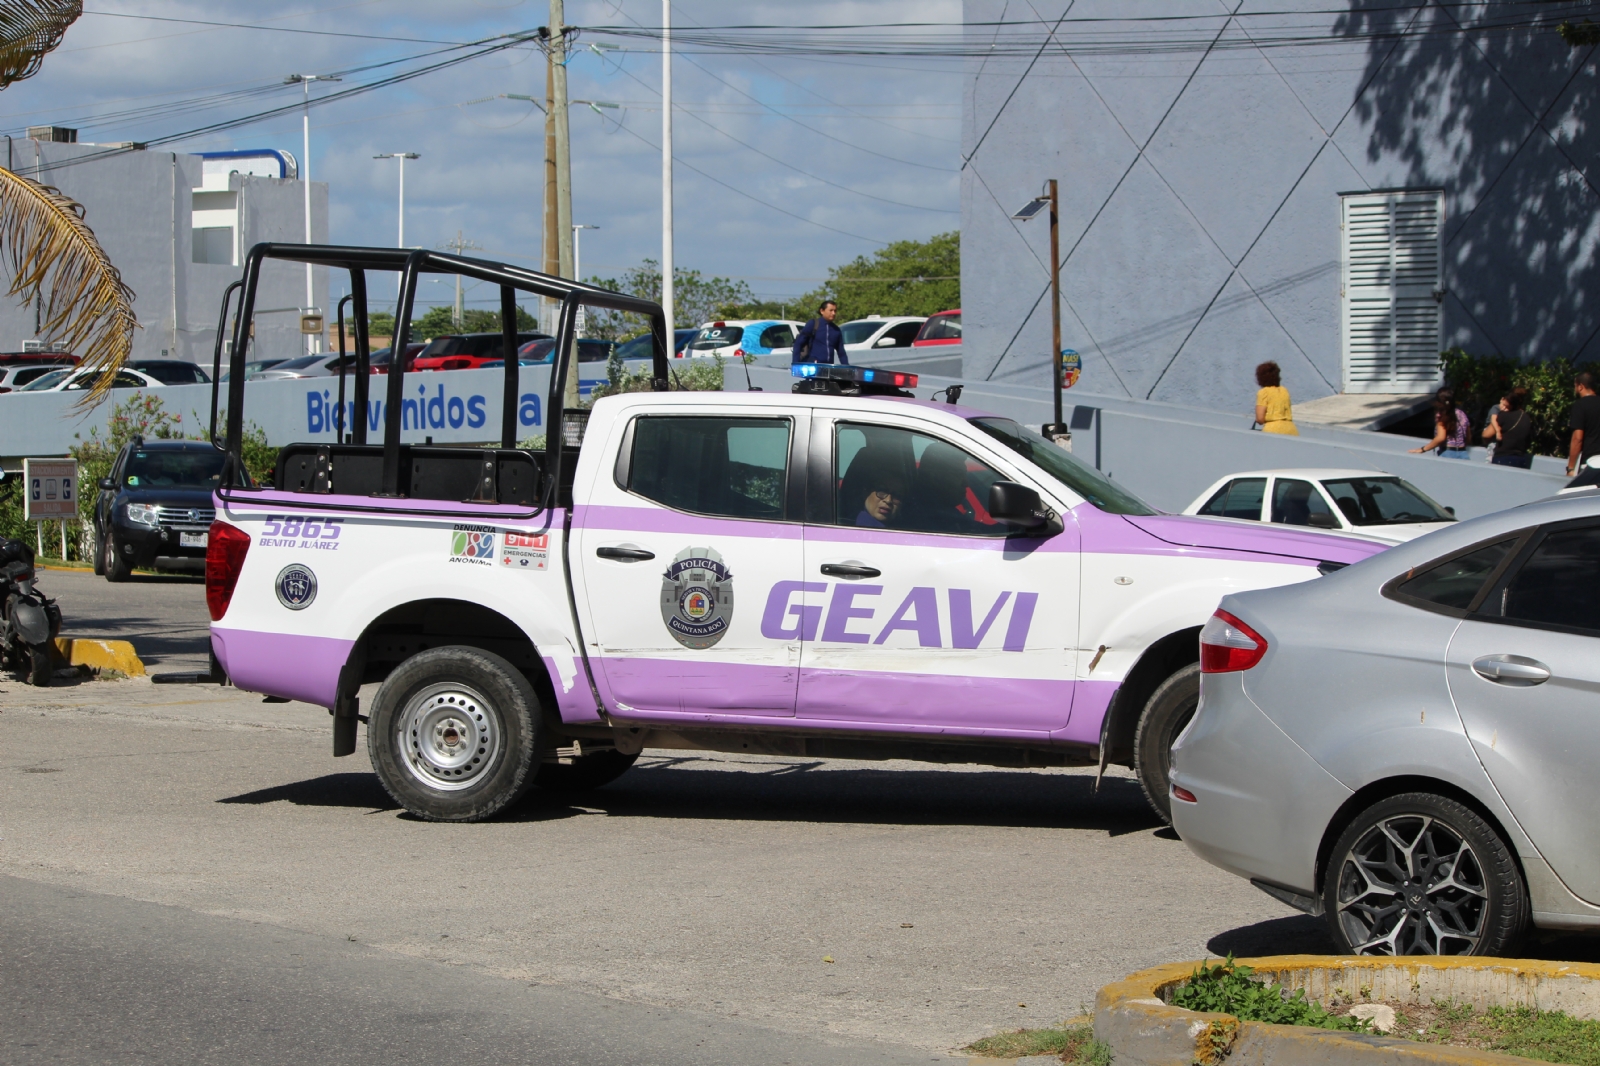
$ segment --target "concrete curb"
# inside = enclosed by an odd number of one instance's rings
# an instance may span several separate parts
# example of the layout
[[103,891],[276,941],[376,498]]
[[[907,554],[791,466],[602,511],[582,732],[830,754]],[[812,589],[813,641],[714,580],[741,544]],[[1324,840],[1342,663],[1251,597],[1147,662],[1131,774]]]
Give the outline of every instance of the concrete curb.
[[[1215,1066],[1225,1058],[1242,1066],[1505,1066],[1531,1062],[1519,1057],[1464,1048],[1438,1046],[1389,1037],[1244,1021],[1227,1014],[1194,1012],[1167,1004],[1168,995],[1191,976],[1199,964],[1185,961],[1147,969],[1101,988],[1097,995],[1093,1026],[1097,1037],[1111,1046],[1118,1066]],[[1441,999],[1472,1003],[1479,1008],[1496,1005],[1562,1010],[1577,1018],[1600,1019],[1600,965],[1523,960],[1423,957],[1412,958],[1279,956],[1238,960],[1264,978],[1291,988],[1304,987],[1309,997],[1320,1001],[1333,994],[1422,1004]]]
[[93,572],[93,567],[88,565],[59,564],[51,563],[37,563],[35,569],[44,570],[51,570],[77,572]]
[[56,648],[63,661],[74,666],[86,666],[97,669],[113,669],[129,676],[144,676],[147,670],[129,641],[58,637],[55,641]]

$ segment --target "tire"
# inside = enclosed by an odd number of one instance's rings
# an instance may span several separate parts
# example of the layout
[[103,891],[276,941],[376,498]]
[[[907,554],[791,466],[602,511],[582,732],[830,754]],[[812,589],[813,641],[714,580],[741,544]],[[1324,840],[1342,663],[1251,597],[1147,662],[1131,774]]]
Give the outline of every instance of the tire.
[[541,766],[535,784],[540,791],[561,795],[577,794],[599,788],[615,780],[632,767],[638,757],[637,753],[630,755],[614,750],[602,750],[586,755],[580,755],[569,764],[547,763]]
[[118,583],[128,581],[132,568],[116,551],[113,536],[108,536],[103,539],[103,550],[102,554],[103,566],[103,575],[109,582]]
[[29,646],[28,651],[29,668],[28,673],[28,683],[36,687],[50,687],[53,679],[53,665],[50,644]]
[[1148,802],[1164,823],[1171,824],[1170,785],[1171,748],[1175,739],[1192,718],[1198,705],[1200,676],[1199,663],[1184,666],[1167,678],[1149,698],[1140,716],[1134,743],[1134,769]]
[[1454,799],[1426,793],[1404,793],[1380,801],[1358,814],[1335,842],[1325,880],[1323,899],[1328,925],[1340,953],[1375,955],[1504,955],[1514,950],[1527,926],[1530,902],[1514,855],[1495,829],[1478,813]]
[[93,573],[97,576],[104,576],[106,572],[105,537],[97,530],[93,539]]
[[387,792],[412,815],[431,821],[468,822],[486,820],[522,797],[532,784],[543,742],[540,704],[528,680],[504,658],[473,647],[449,646],[426,650],[410,658],[391,673],[377,692],[368,726],[368,747],[372,764]]

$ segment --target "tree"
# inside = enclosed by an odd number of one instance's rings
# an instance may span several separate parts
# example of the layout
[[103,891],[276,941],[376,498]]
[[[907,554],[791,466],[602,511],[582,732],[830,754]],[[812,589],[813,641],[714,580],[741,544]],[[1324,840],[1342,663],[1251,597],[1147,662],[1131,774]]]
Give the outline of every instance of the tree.
[[[130,357],[133,331],[138,325],[132,306],[134,296],[84,220],[85,208],[57,190],[0,168],[0,238],[12,277],[8,294],[25,304],[37,301],[41,307],[41,335],[63,349],[79,351],[83,366],[115,371]],[[82,11],[80,0],[0,0],[0,88],[33,75]],[[116,374],[105,372],[79,402],[87,406],[98,402],[108,394]]]
[[792,306],[800,308],[795,318],[809,319],[823,300],[832,299],[839,303],[839,321],[847,321],[873,314],[888,316],[925,316],[960,307],[960,248],[959,231],[938,234],[925,241],[897,241],[867,257],[863,255],[844,265],[831,269],[825,284],[799,298]]
[[[437,336],[464,333],[501,332],[502,328],[501,312],[478,309],[464,309],[461,326],[456,326],[453,305],[439,305],[431,308],[413,321],[411,335],[414,340],[429,339]],[[534,332],[537,328],[537,320],[519,305],[517,311],[517,332]],[[393,318],[389,315],[389,331],[394,329]]]
[[[705,278],[700,271],[674,267],[674,293],[675,317],[681,329],[720,317],[722,308],[752,302],[753,294],[746,283],[723,277]],[[620,279],[589,277],[587,284],[657,302],[661,300],[661,275],[659,261],[647,258],[640,265],[625,272]],[[585,336],[606,340],[619,340],[642,333],[648,326],[640,316],[591,307],[586,314]]]

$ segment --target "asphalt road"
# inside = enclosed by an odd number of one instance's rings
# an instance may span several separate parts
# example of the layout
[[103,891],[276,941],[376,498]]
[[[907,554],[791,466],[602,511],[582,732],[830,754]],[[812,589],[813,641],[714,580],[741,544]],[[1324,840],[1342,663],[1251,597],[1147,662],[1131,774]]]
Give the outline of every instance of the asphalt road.
[[60,602],[63,614],[62,635],[129,640],[151,672],[197,672],[209,669],[209,614],[206,606],[203,576],[186,574],[132,575],[127,582],[112,583],[87,571],[39,570],[38,588]]

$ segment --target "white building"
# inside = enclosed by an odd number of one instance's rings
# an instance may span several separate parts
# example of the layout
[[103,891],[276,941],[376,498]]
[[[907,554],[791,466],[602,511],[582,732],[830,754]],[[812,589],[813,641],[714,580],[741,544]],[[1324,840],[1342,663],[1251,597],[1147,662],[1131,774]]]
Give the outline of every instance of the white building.
[[[134,307],[140,326],[132,341],[134,358],[171,357],[211,366],[222,291],[241,276],[243,258],[254,244],[265,241],[297,243],[305,240],[305,199],[294,156],[275,150],[195,154],[125,149],[129,146],[75,143],[75,131],[47,127],[29,131],[41,136],[6,141],[7,169],[59,189],[85,207],[85,219],[136,296]],[[299,314],[306,306],[305,268],[283,263],[267,263],[259,291],[253,357],[292,356],[307,350],[299,330]],[[0,303],[0,351],[22,351],[26,340],[40,340],[38,310],[33,304]],[[327,183],[311,183],[311,217],[313,242],[328,241]],[[327,270],[319,267],[313,271],[313,307],[327,312]]]

